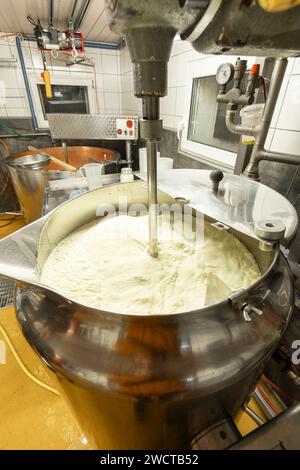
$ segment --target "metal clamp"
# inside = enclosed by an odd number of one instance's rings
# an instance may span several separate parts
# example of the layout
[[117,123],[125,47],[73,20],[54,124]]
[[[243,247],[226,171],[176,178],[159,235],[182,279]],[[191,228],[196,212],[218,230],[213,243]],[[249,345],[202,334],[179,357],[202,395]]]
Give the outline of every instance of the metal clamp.
[[259,316],[263,315],[263,311],[251,305],[246,304],[242,309],[243,316],[245,321],[248,322],[250,322],[254,320],[255,318],[255,316]]
[[228,300],[232,305],[235,309],[237,309],[241,312],[242,312],[243,317],[246,322],[252,322],[255,318],[257,316],[262,316],[264,311],[252,305],[247,303],[247,290],[245,289],[241,289],[240,291],[234,292],[230,295],[228,296]]

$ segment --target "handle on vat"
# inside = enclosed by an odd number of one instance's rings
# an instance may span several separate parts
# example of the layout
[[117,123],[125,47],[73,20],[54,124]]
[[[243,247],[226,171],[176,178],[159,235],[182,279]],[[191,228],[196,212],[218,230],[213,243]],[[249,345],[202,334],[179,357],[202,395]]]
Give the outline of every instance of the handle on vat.
[[32,146],[28,146],[28,149],[36,154],[41,154],[46,156],[50,158],[52,162],[56,164],[65,170],[76,172],[77,170],[75,167],[67,163],[60,160],[48,153],[40,149],[38,149]]

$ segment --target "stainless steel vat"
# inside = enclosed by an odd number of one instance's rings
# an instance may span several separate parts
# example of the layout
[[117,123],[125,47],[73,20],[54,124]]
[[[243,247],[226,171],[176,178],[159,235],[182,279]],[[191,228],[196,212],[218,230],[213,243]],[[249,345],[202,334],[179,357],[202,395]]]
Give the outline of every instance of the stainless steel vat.
[[[252,251],[262,271],[262,276],[255,284],[213,305],[186,313],[147,316],[128,315],[103,311],[80,304],[39,283],[39,272],[52,248],[69,233],[95,218],[96,208],[108,203],[118,204],[120,196],[127,196],[129,204],[147,202],[147,186],[141,181],[106,187],[86,193],[62,205],[51,213],[0,242],[0,274],[17,280],[15,303],[18,321],[27,340],[44,361],[56,372],[64,394],[76,413],[88,439],[101,449],[173,449],[188,448],[193,437],[210,424],[234,415],[253,386],[266,361],[276,347],[292,315],[294,296],[293,282],[289,267],[278,245],[268,251],[262,250],[260,240],[233,229],[229,228]],[[167,194],[159,191],[159,201],[169,203],[175,200]],[[246,204],[249,214],[255,203],[254,195]]]
[[[33,167],[24,164],[24,156],[28,155],[32,155],[32,152],[28,151],[23,153],[9,157],[6,162],[26,223],[30,223],[37,219],[43,215],[43,210],[46,185],[49,179],[56,179],[67,178],[74,175],[67,171],[62,171],[54,162],[42,167],[37,166]],[[40,149],[49,153],[60,160],[65,161],[67,151],[68,163],[78,168],[89,162],[99,161],[104,164],[108,164],[118,161],[120,157],[119,153],[113,150],[103,148],[83,146],[69,146],[66,151],[65,147],[49,147]],[[20,159],[20,166],[15,164]]]

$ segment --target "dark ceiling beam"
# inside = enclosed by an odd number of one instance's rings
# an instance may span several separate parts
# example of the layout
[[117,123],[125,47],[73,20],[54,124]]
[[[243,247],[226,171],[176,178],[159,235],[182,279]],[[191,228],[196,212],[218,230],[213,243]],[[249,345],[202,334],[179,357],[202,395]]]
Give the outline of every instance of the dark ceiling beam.
[[75,30],[79,29],[81,25],[89,7],[91,2],[91,0],[84,0],[79,12],[76,19],[74,23],[74,28]]
[[48,12],[49,26],[53,25],[53,20],[54,4],[54,0],[48,0]]
[[69,16],[70,19],[73,19],[76,9],[78,1],[79,0],[74,0],[73,6],[71,12]]

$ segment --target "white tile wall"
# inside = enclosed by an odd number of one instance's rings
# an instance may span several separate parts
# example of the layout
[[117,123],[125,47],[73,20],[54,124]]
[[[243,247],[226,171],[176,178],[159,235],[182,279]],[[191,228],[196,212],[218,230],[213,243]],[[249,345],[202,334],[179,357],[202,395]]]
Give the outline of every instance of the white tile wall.
[[161,114],[165,115],[174,116],[175,116],[176,102],[177,91],[177,87],[169,87],[167,96],[166,96],[160,100],[160,106]]
[[103,90],[110,92],[119,93],[120,91],[120,78],[118,74],[112,75],[113,74],[108,74],[104,73],[106,74],[102,74],[103,86]]
[[300,58],[293,59],[289,59],[289,63],[287,69],[282,85],[273,117],[268,137],[266,144],[266,148],[279,152],[299,155],[300,151],[300,72]]
[[[46,53],[47,65],[53,80],[58,81],[61,79],[79,83],[84,82],[88,79],[93,80],[95,89],[94,98],[96,104],[96,96],[98,97],[100,113],[122,113],[121,81],[120,64],[120,51],[116,50],[111,50],[88,48],[86,50],[87,55],[93,59],[95,63],[96,79],[96,86],[95,88],[94,71],[93,67],[78,65],[67,67],[64,60],[59,60],[63,57],[54,58],[48,53]],[[25,87],[20,65],[14,37],[0,41],[0,59],[13,58],[18,59],[17,68],[11,69],[7,68],[0,68],[0,81],[4,82],[5,90],[5,99],[1,100],[0,111],[0,116],[7,116],[11,117],[20,116],[30,116]],[[40,79],[40,75],[43,70],[43,61],[35,43],[24,41],[22,47],[25,62],[31,86],[35,86],[36,79]],[[42,118],[42,112],[40,104],[36,103],[36,112],[38,117]]]
[[[21,73],[19,61],[16,63],[17,67],[15,68],[10,68],[3,63],[0,69],[1,93],[1,97],[0,116],[8,117],[12,116],[15,117],[19,116],[21,117],[30,116],[29,108],[26,96],[25,87],[22,74]],[[15,44],[15,40],[0,40],[0,59],[4,60],[7,59],[18,59],[17,50]]]
[[105,107],[106,109],[110,109],[119,110],[120,108],[119,97],[119,93],[104,92],[104,99]]
[[111,55],[106,54],[102,55],[102,73],[115,74],[117,75],[119,72],[118,67],[118,63],[117,54]]
[[133,69],[129,53],[127,48],[123,48],[120,52],[120,73],[121,81],[120,79],[121,87],[121,102],[123,114],[124,113],[141,115],[142,111],[142,100],[134,96],[133,70]]
[[[186,107],[187,93],[187,87],[189,79],[188,68],[189,68],[189,64],[195,57],[193,50],[189,44],[181,41],[175,41],[172,48],[168,71],[168,96],[170,93],[170,98],[163,98],[162,111],[162,115],[164,123],[164,127],[170,129],[177,130],[178,124],[182,121]],[[201,56],[198,53],[197,57],[199,60]]]
[[292,71],[289,73],[292,73],[294,75],[300,74],[300,62],[299,58],[295,58],[297,59],[294,59],[294,62],[292,67]]
[[300,99],[300,75],[291,75],[288,80],[288,82],[286,85],[286,90],[283,104],[282,105],[279,118],[278,119],[276,127],[287,130],[300,131],[300,115],[299,111]]
[[295,155],[299,155],[300,151],[300,132],[291,131],[287,130],[275,129],[273,139],[272,137],[270,149],[273,151]]

